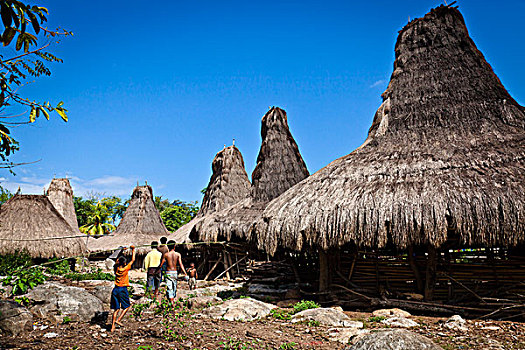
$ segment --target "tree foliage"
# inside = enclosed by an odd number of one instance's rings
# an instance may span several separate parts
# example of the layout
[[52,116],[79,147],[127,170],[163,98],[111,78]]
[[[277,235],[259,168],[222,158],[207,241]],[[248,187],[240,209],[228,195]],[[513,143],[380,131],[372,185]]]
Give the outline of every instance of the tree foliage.
[[123,202],[122,199],[116,196],[112,196],[100,198],[97,196],[92,196],[91,198],[85,199],[81,197],[74,197],[74,204],[77,216],[77,221],[79,225],[81,232],[91,235],[101,235],[111,233],[115,228],[116,222],[121,219],[126,209],[128,202]]
[[[28,83],[30,79],[51,74],[48,63],[63,61],[47,50],[52,43],[57,43],[58,36],[65,36],[73,34],[63,29],[50,30],[43,26],[47,21],[48,9],[35,5],[29,5],[17,0],[0,0],[0,11],[2,22],[4,28],[0,38],[4,47],[9,47],[9,51],[4,48],[0,55],[0,113],[2,113],[0,124],[0,157],[3,162],[0,167],[9,168],[16,165],[8,161],[9,156],[19,149],[18,143],[11,135],[11,127],[33,122],[42,115],[49,120],[51,112],[56,112],[64,121],[68,120],[67,111],[62,101],[53,107],[49,101],[38,102],[30,99],[20,93],[19,88]],[[28,120],[20,121],[5,113],[6,107],[16,105],[28,108],[29,116]],[[15,53],[9,57],[5,56],[14,49]]]
[[4,188],[1,185],[0,187],[0,205],[4,203],[12,197],[13,195],[9,190]]
[[167,200],[162,200],[164,201],[159,201],[159,205],[156,205],[164,224],[169,231],[173,232],[191,220],[197,213],[199,208],[196,202],[185,202],[178,200],[176,200],[171,203]]

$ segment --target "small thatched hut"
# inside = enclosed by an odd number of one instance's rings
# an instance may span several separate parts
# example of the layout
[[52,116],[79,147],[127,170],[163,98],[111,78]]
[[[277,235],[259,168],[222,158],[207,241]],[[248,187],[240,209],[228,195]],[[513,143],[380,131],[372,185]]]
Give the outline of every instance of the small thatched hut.
[[71,257],[81,255],[86,251],[85,242],[78,237],[79,232],[75,231],[62,215],[56,209],[47,196],[43,195],[26,195],[16,194],[0,207],[0,254],[6,254],[18,251],[25,250],[34,258]]
[[272,254],[279,248],[299,250],[309,247],[320,250],[321,264],[326,263],[323,252],[349,244],[361,247],[405,249],[416,246],[424,247],[427,255],[427,298],[432,299],[431,285],[436,271],[435,261],[436,249],[443,247],[511,247],[525,241],[525,109],[512,98],[469,36],[463,17],[456,8],[441,6],[432,10],[422,18],[411,21],[400,31],[395,48],[394,70],[364,144],[348,155],[334,161],[280,196],[269,204],[257,225],[259,246]]
[[66,220],[74,230],[76,232],[80,231],[79,230],[73,199],[73,191],[70,184],[69,180],[66,178],[54,178],[51,182],[46,192],[46,194],[53,205],[57,210]]
[[249,197],[223,210],[204,217],[194,228],[195,238],[202,241],[216,241],[222,238],[230,241],[233,237],[247,242],[251,239],[252,224],[262,212],[268,202],[308,176],[308,170],[301,156],[297,145],[289,129],[286,112],[278,107],[272,107],[262,118],[261,134],[262,142],[257,160],[257,164],[252,174],[251,192]]
[[238,148],[233,145],[224,149],[217,153],[212,163],[212,174],[205,193],[202,204],[195,218],[188,223],[177,230],[173,235],[173,239],[178,243],[185,243],[190,242],[189,236],[194,226],[205,216],[224,209],[246,198],[250,195],[250,182],[247,175],[242,155]]
[[125,213],[116,230],[109,236],[104,236],[91,242],[87,248],[92,252],[97,252],[115,250],[122,246],[136,245],[137,249],[137,254],[142,255],[150,251],[149,244],[163,236],[168,236],[169,232],[166,228],[154,203],[152,188],[148,185],[135,187],[130,200],[129,205]]

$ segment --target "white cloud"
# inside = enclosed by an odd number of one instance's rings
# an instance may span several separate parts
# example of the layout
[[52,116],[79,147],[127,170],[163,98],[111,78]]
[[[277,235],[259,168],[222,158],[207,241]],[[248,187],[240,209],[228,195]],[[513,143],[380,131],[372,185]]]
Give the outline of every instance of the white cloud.
[[368,87],[373,88],[386,84],[385,83],[387,82],[384,80],[379,80],[373,83],[373,84]]
[[[128,177],[110,175],[106,175],[101,177],[90,179],[84,179],[74,176],[68,176],[75,195],[78,196],[86,196],[92,194],[126,196],[130,195],[137,182],[137,178],[132,176]],[[20,177],[0,178],[0,185],[5,188],[14,193],[20,188],[23,194],[42,194],[45,188],[49,187],[50,179],[42,178],[34,176],[24,176]]]

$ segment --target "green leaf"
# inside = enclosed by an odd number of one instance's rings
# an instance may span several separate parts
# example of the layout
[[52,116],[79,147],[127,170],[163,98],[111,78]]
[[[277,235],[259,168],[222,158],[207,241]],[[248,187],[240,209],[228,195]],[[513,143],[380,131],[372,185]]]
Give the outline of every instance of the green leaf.
[[37,115],[37,111],[35,107],[34,106],[31,108],[30,115],[30,123],[33,123],[36,119]]
[[57,104],[57,108],[63,106],[64,104],[64,102],[62,101]]
[[51,119],[50,118],[48,113],[45,108],[41,107],[40,108],[40,109],[44,115],[47,120]]
[[37,19],[33,12],[29,11],[28,14],[28,15],[30,19],[34,30],[36,34],[38,34],[40,30],[40,27]]
[[11,27],[6,27],[2,36],[3,45],[6,46],[10,44],[16,33],[16,31],[15,29]]
[[57,113],[61,116],[64,121],[67,122],[68,120],[67,114],[66,113],[64,109],[60,108],[57,108],[55,109]]
[[17,51],[21,49],[24,42],[23,37],[22,35],[19,35],[17,39],[16,45],[15,48]]
[[12,22],[11,10],[10,9],[6,2],[2,1],[1,4],[1,16],[4,27],[10,27]]

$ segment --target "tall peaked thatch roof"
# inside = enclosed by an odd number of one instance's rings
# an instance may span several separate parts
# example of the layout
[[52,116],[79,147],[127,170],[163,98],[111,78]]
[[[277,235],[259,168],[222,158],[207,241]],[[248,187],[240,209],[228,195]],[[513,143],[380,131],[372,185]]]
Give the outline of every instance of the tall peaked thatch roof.
[[18,250],[26,250],[33,258],[69,257],[81,255],[86,251],[85,242],[80,237],[68,238],[59,238],[64,237],[78,236],[79,232],[75,231],[53,205],[46,195],[26,195],[16,194],[0,207],[0,254],[13,253]]
[[57,210],[66,220],[75,231],[79,231],[78,223],[73,200],[73,191],[70,184],[69,180],[66,178],[54,178],[51,182],[46,192],[46,194],[51,202]]
[[154,203],[152,188],[148,185],[135,187],[128,206],[117,228],[111,236],[105,236],[92,241],[88,245],[88,249],[93,252],[102,251],[113,250],[123,246],[136,245],[138,248],[136,253],[143,254],[151,249],[147,247],[138,247],[143,245],[147,245],[163,236],[167,236],[169,232],[166,228]]
[[173,238],[177,243],[189,242],[189,236],[196,223],[201,221],[204,216],[224,209],[236,203],[250,195],[250,184],[241,152],[233,145],[223,149],[217,153],[212,163],[212,174],[205,193],[202,204],[195,218],[191,221],[177,230],[174,234]]
[[401,248],[409,244],[430,244],[439,247],[451,235],[460,239],[460,243],[468,245],[514,245],[525,240],[525,109],[510,96],[469,36],[463,17],[457,9],[440,6],[421,18],[412,21],[400,31],[395,48],[394,71],[364,144],[352,153],[335,161],[292,188],[269,204],[257,226],[259,244],[272,254],[279,247],[299,249],[306,245],[324,248],[336,247],[351,241],[362,246],[384,247],[388,241]]
[[205,217],[202,221],[195,225],[195,232],[198,239],[204,241],[216,241],[222,238],[229,240],[234,236],[244,239],[249,239],[253,222],[262,212],[268,201],[278,196],[292,186],[309,176],[307,168],[301,156],[297,145],[289,129],[286,112],[278,107],[272,107],[262,118],[261,134],[262,142],[257,160],[257,164],[252,174],[251,196],[238,203],[214,214]]

